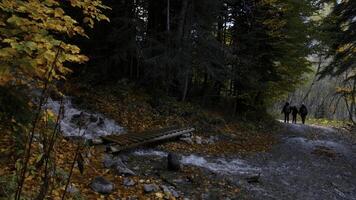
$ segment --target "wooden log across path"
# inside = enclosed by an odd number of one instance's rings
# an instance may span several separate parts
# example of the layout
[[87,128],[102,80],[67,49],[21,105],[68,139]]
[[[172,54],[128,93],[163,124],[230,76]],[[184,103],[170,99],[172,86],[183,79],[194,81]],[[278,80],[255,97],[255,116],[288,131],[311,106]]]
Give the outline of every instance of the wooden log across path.
[[186,134],[192,133],[195,129],[190,127],[184,128],[183,128],[172,127],[168,128],[137,133],[129,133],[117,135],[110,135],[101,137],[104,143],[109,143],[111,144],[109,150],[111,153],[115,153],[127,150],[152,143],[156,143],[157,142],[166,140],[180,136]]

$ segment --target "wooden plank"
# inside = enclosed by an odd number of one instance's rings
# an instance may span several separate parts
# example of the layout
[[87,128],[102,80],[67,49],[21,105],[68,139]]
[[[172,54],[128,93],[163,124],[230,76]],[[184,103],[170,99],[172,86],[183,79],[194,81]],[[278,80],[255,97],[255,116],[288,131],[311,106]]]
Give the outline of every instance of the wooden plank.
[[182,129],[173,128],[171,127],[172,128],[167,128],[158,130],[148,131],[140,133],[130,133],[118,135],[111,135],[102,137],[103,140],[116,143],[118,141],[122,139],[126,139],[135,138],[137,139],[142,138],[147,138],[151,139],[151,138],[159,136],[163,134],[169,134],[172,132],[174,132],[182,130]]
[[123,146],[121,145],[115,145],[110,147],[110,151],[113,153],[116,153],[121,151],[130,149],[135,148],[139,146],[147,144],[165,140],[179,136],[183,134],[190,133],[194,131],[196,129],[192,128],[189,128],[185,129],[181,129],[175,132],[170,132],[167,134],[162,133],[161,135],[157,135],[156,137],[143,141],[144,142],[130,143],[128,144]]

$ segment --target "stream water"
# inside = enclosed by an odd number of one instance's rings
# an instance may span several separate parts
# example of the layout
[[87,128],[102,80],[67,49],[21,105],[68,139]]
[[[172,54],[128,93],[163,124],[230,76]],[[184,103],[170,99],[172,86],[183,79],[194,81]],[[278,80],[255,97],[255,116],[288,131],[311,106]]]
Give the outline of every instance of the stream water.
[[[190,165],[195,166],[206,169],[212,172],[223,174],[240,174],[238,175],[247,174],[255,174],[260,173],[261,169],[250,165],[245,161],[241,159],[233,158],[228,159],[226,158],[216,158],[205,156],[201,156],[192,154],[190,155],[182,155],[180,160],[181,164],[186,165]],[[134,152],[135,155],[142,156],[148,156],[167,157],[168,153],[166,152],[149,149],[147,150],[138,150]]]
[[[86,111],[81,110],[73,105],[70,98],[66,97],[63,102],[64,110],[64,114],[60,122],[60,129],[62,133],[66,136],[81,136],[88,139],[94,138],[105,135],[115,134],[119,134],[124,132],[124,128],[120,126],[113,120],[106,117],[99,113],[93,113]],[[45,107],[52,110],[52,111],[57,114],[61,106],[59,101],[55,101],[51,99],[49,99],[46,104]]]

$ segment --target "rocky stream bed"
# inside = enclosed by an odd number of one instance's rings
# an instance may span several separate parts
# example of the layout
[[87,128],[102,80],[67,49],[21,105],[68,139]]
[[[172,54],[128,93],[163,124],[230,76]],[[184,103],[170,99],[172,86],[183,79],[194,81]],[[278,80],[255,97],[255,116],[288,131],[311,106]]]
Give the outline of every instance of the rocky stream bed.
[[[268,152],[254,154],[247,156],[236,155],[227,157],[211,156],[199,154],[179,154],[159,148],[140,149],[115,156],[106,155],[103,161],[105,167],[113,169],[124,176],[123,186],[129,188],[139,183],[143,184],[144,193],[157,193],[157,198],[204,199],[284,199],[288,200],[325,199],[345,199],[352,200],[356,199],[356,142],[352,134],[336,129],[317,126],[296,124],[282,124],[283,128],[276,136],[279,142]],[[91,138],[114,133],[121,133],[125,130],[110,119],[106,119],[103,115],[83,112],[74,108],[68,99],[65,105],[67,110],[61,124],[62,132],[69,136],[83,136],[87,138]],[[111,182],[102,177],[95,177],[90,185],[91,189],[103,194],[110,193],[115,187]],[[88,132],[76,132],[76,119],[81,112],[90,120]],[[207,144],[217,142],[217,138],[195,138],[184,138],[179,142]],[[46,105],[53,110],[58,109],[58,103],[51,101]],[[159,185],[145,181],[148,177],[161,180]],[[134,199],[139,197],[133,196],[127,199]]]

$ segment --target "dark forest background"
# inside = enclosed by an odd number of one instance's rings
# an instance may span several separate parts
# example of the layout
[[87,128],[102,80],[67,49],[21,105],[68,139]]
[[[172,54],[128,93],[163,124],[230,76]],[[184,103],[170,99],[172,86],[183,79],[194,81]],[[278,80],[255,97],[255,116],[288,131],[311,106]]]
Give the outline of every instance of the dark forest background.
[[192,101],[203,105],[218,107],[227,111],[233,115],[256,111],[263,114],[266,108],[283,95],[294,90],[303,80],[303,74],[311,71],[311,63],[307,60],[307,56],[315,51],[314,41],[317,34],[315,28],[318,22],[310,19],[319,7],[318,2],[306,0],[298,1],[289,0],[285,1],[254,1],[234,0],[230,1],[198,0],[193,1],[185,0],[134,0],[112,1],[104,2],[113,9],[108,13],[111,23],[99,23],[96,28],[89,32],[90,40],[76,41],[83,50],[83,54],[89,55],[90,61],[84,65],[74,67],[74,76],[80,77],[92,84],[112,84],[121,81],[128,81],[145,88],[154,96],[168,95],[180,101]]

